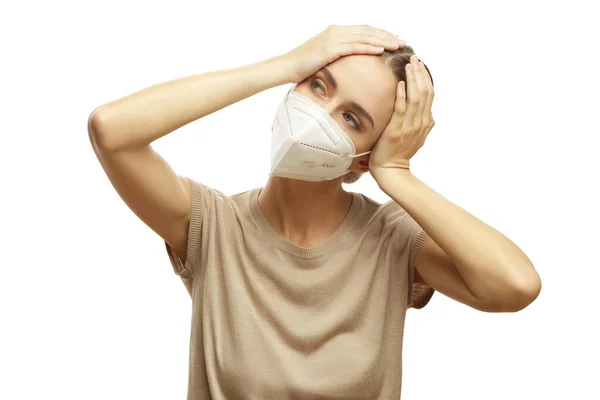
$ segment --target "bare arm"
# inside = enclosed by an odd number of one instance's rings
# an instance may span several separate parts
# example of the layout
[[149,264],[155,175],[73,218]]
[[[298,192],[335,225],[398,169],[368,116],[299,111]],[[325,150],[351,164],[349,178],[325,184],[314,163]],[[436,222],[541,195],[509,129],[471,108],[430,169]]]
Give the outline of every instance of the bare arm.
[[169,244],[184,263],[186,259],[187,233],[191,208],[191,192],[188,180],[176,174],[165,160],[151,148],[151,142],[189,123],[262,91],[288,82],[283,61],[278,57],[258,63],[233,69],[190,76],[154,85],[96,108],[89,116],[88,129],[90,140],[95,153],[110,181],[120,196],[134,213]]
[[481,311],[492,312],[516,312],[526,307],[537,298],[541,290],[541,279],[531,261],[519,247],[504,235],[436,192],[409,171],[401,169],[390,169],[379,174],[379,184],[383,191],[408,212],[417,224],[423,228],[429,236],[417,254],[415,266],[422,281],[426,282],[430,287],[454,299]]
[[394,34],[364,25],[360,26],[331,26],[319,34],[287,53],[258,63],[233,69],[185,77],[155,85],[96,108],[89,116],[88,130],[93,148],[109,179],[121,197],[137,216],[164,239],[185,264],[187,257],[187,236],[191,211],[191,190],[188,180],[176,174],[165,161],[150,147],[153,141],[191,122],[267,89],[289,82],[299,82],[340,57],[352,54],[381,54],[385,48],[393,51],[402,45]]

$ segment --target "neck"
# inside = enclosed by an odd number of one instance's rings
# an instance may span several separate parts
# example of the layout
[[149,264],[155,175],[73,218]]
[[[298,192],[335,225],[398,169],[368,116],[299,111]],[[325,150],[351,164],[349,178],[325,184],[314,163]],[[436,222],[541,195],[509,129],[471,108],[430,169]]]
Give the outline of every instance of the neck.
[[343,190],[340,177],[336,180],[317,182],[309,182],[276,177],[271,177],[261,192],[258,201],[260,209],[275,231],[295,243],[309,244],[313,246],[323,242],[334,233],[345,217],[351,204],[351,194]]

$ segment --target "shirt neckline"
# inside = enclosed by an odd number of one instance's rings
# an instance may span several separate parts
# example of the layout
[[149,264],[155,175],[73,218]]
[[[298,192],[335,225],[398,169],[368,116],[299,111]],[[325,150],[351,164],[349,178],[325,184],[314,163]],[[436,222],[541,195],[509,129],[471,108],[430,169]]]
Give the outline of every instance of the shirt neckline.
[[348,192],[352,195],[350,207],[346,215],[337,229],[324,243],[313,247],[307,248],[299,246],[291,242],[276,232],[262,212],[258,204],[258,198],[262,188],[256,188],[250,191],[250,211],[253,218],[259,229],[270,242],[280,249],[298,258],[305,259],[313,259],[328,254],[350,236],[352,230],[355,226],[362,207],[363,198],[354,192]]

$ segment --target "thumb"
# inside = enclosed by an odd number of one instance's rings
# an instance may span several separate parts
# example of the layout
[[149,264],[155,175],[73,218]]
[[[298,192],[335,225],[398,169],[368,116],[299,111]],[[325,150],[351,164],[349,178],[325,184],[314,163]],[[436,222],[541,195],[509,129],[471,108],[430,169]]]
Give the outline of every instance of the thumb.
[[394,110],[394,115],[397,116],[403,117],[406,112],[406,83],[402,80],[397,86],[395,103]]

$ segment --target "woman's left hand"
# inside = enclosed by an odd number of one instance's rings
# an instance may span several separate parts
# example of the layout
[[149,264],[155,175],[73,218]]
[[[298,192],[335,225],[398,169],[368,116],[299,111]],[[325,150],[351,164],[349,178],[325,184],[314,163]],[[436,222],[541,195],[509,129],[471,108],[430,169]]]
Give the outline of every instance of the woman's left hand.
[[432,80],[423,63],[419,61],[417,55],[412,55],[411,62],[406,65],[407,83],[402,82],[398,83],[394,112],[390,121],[386,127],[370,155],[369,170],[378,183],[378,175],[387,171],[397,169],[409,170],[409,160],[422,146],[435,123],[432,116],[431,108],[434,96]]

